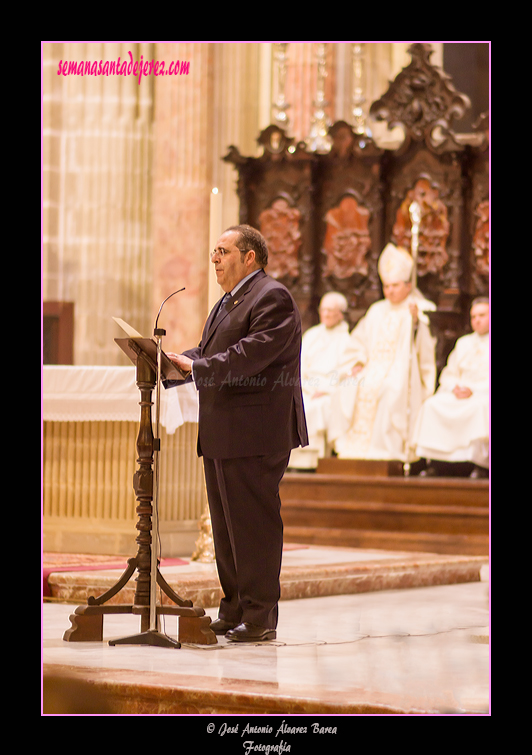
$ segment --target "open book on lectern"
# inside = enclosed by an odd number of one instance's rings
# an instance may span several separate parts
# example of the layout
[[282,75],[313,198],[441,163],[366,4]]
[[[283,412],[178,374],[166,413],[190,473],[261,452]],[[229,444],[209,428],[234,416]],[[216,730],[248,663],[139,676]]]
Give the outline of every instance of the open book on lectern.
[[[126,334],[128,338],[115,339],[115,341],[131,360],[135,365],[138,356],[142,353],[147,357],[153,368],[156,372],[157,358],[157,343],[154,337],[144,337],[126,322],[119,318],[113,317],[113,319]],[[187,373],[184,372],[161,350],[161,379],[164,381],[181,381],[187,377]]]

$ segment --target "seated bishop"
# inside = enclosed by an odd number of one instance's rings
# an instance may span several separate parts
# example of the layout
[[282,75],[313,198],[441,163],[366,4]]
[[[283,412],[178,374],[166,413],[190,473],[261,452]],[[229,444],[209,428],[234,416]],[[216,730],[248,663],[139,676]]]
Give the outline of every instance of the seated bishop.
[[383,286],[384,299],[372,304],[352,332],[339,367],[339,383],[332,399],[328,433],[339,458],[350,458],[413,461],[412,435],[418,412],[424,400],[434,392],[436,375],[435,354],[435,341],[430,332],[427,311],[435,310],[435,305],[423,297],[419,289],[412,290],[413,259],[407,251],[390,243],[384,249],[379,259],[378,270]]
[[437,474],[437,467],[431,461],[458,462],[472,462],[475,466],[471,474],[475,477],[486,477],[489,460],[489,302],[487,298],[478,298],[473,301],[471,309],[471,324],[473,332],[458,339],[440,376],[438,391],[425,402],[418,417],[415,433],[416,449],[418,456],[426,458],[428,462],[426,473]]

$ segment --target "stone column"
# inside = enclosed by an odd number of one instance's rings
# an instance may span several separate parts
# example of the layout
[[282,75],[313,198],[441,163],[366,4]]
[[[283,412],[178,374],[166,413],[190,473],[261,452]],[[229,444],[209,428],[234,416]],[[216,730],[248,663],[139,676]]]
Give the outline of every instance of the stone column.
[[207,282],[209,226],[208,222],[211,185],[212,157],[210,146],[212,137],[212,104],[213,88],[212,45],[199,43],[161,43],[156,45],[155,58],[166,63],[177,60],[189,63],[187,75],[155,77],[155,109],[152,196],[153,240],[153,319],[164,297],[185,286],[186,290],[167,301],[158,325],[168,331],[163,346],[166,350],[181,351],[197,344],[205,317]]
[[153,305],[154,317],[163,298],[185,285],[186,290],[168,301],[158,324],[167,330],[164,346],[167,350],[180,351],[198,344],[210,304],[219,297],[219,287],[213,283],[209,252],[219,232],[238,221],[239,204],[236,189],[236,172],[221,160],[232,143],[244,152],[255,151],[259,113],[257,94],[259,74],[259,46],[255,44],[233,43],[162,43],[156,45],[156,59],[168,61],[177,59],[191,63],[187,75],[155,78],[155,111],[153,179],[153,273],[154,282]]

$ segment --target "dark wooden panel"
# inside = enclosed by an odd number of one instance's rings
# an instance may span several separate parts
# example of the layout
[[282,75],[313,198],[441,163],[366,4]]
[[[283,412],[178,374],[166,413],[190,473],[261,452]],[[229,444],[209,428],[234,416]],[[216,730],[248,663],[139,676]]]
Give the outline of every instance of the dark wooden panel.
[[74,304],[70,302],[43,302],[43,364],[73,364],[74,338]]

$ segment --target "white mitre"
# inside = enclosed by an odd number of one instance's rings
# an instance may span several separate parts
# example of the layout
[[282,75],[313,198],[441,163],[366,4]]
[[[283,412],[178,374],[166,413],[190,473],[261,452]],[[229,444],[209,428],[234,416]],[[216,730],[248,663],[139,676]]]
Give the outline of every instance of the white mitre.
[[378,273],[384,285],[400,282],[409,282],[412,276],[413,264],[413,260],[410,254],[402,247],[396,247],[393,243],[388,243],[382,252],[379,259],[378,266]]

